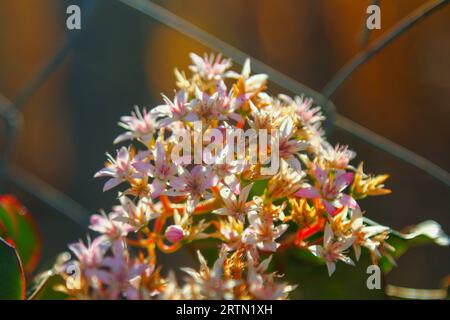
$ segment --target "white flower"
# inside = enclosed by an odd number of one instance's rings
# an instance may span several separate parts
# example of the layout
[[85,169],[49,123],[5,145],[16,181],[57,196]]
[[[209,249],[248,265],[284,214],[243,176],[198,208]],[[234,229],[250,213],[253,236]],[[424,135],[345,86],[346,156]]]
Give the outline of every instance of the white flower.
[[90,220],[90,224],[89,228],[106,236],[111,239],[116,239],[121,237],[125,237],[133,228],[129,225],[125,223],[115,220],[117,213],[111,213],[108,215],[105,214],[105,212],[101,212],[101,215],[96,214],[91,216]]
[[305,150],[308,145],[305,141],[301,141],[297,140],[294,136],[296,129],[293,122],[291,118],[288,117],[282,122],[280,127],[279,148],[279,154],[280,158],[284,159],[292,168],[299,172],[301,171],[301,164],[298,158],[299,152]]
[[193,63],[193,64],[188,67],[191,71],[197,74],[206,81],[217,80],[221,79],[224,75],[225,71],[230,68],[232,64],[230,59],[222,59],[221,54],[219,54],[215,57],[213,53],[209,55],[205,54],[203,58],[193,53],[190,53],[190,57]]
[[117,155],[115,159],[108,153],[107,154],[108,161],[105,167],[99,171],[94,175],[95,178],[100,177],[112,177],[104,185],[103,191],[109,190],[115,187],[121,183],[128,180],[136,172],[132,165],[132,160],[129,151],[126,147],[122,147],[121,149],[117,151]]
[[363,223],[363,216],[361,210],[355,208],[352,212],[350,227],[352,234],[355,239],[353,243],[353,247],[355,254],[357,262],[360,258],[361,252],[361,246],[365,247],[368,249],[378,257],[381,257],[378,247],[380,246],[380,242],[370,238],[389,230],[389,228],[384,226],[365,226]]
[[115,216],[114,220],[126,223],[133,227],[134,230],[137,231],[143,227],[147,226],[150,221],[160,216],[160,212],[153,204],[151,200],[147,198],[143,198],[139,199],[137,205],[130,199],[127,196],[123,195],[118,198],[121,204],[120,206],[114,206],[113,211]]
[[185,91],[181,90],[175,96],[173,102],[167,97],[163,94],[163,98],[166,104],[158,106],[151,110],[151,114],[159,118],[162,117],[163,119],[158,122],[158,127],[162,128],[167,126],[173,122],[180,121],[189,121],[191,122],[197,119],[191,111],[190,103],[187,101],[188,95]]
[[248,273],[247,277],[247,281],[250,293],[257,299],[265,300],[269,300],[286,299],[288,295],[291,291],[295,290],[296,286],[292,286],[286,283],[278,283],[274,280],[277,276],[275,273],[265,274],[270,263],[272,258],[272,256],[264,260],[256,267],[255,267],[253,259],[251,254],[247,254]]
[[316,256],[325,259],[328,270],[329,276],[333,274],[336,268],[335,263],[339,260],[345,263],[350,265],[354,265],[353,261],[348,257],[344,255],[344,251],[348,249],[353,243],[355,239],[352,237],[343,239],[339,241],[334,241],[333,238],[334,238],[333,231],[328,223],[325,227],[323,243],[323,246],[317,245],[310,246],[308,249]]
[[247,199],[250,192],[253,186],[253,182],[242,189],[238,197],[231,192],[231,190],[225,187],[220,190],[221,196],[225,206],[212,212],[221,215],[226,215],[234,217],[239,220],[243,221],[248,212],[255,209],[251,203],[247,203]]
[[221,251],[218,258],[214,264],[212,269],[209,268],[205,259],[201,253],[197,251],[198,258],[200,262],[200,269],[198,272],[191,268],[182,268],[181,270],[187,273],[190,277],[189,281],[191,282],[190,290],[196,291],[205,299],[229,299],[233,298],[232,288],[233,288],[240,283],[234,280],[223,279],[223,269],[226,256],[225,251]]
[[244,81],[245,93],[256,93],[260,90],[262,86],[264,86],[268,79],[268,74],[261,74],[251,75],[251,68],[250,59],[247,58],[244,63],[241,73],[239,74],[235,72],[231,71],[227,73],[228,77],[237,79],[241,79]]
[[150,142],[156,130],[156,122],[154,117],[152,113],[148,113],[144,107],[142,114],[136,105],[135,111],[131,113],[131,116],[125,116],[121,117],[121,122],[119,122],[119,125],[128,131],[118,136],[114,141],[115,144],[128,140],[136,139],[141,141],[146,144]]
[[250,211],[248,214],[250,225],[243,233],[242,238],[243,243],[248,244],[254,244],[259,250],[275,252],[278,248],[281,245],[275,241],[278,238],[287,230],[288,226],[287,224],[283,224],[276,226],[274,226],[272,217],[267,217],[261,218],[259,214],[254,211]]

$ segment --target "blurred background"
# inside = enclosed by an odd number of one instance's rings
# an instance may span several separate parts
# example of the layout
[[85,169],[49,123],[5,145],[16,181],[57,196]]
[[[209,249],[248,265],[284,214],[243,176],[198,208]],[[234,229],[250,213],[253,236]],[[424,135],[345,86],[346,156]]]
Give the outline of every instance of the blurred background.
[[[103,180],[93,180],[93,174],[103,166],[105,151],[114,152],[113,139],[122,131],[117,125],[120,116],[130,113],[134,105],[152,107],[161,103],[160,92],[171,96],[175,86],[173,68],[187,69],[189,51],[202,54],[210,49],[116,1],[1,0],[0,7],[0,92],[7,97],[14,97],[19,91],[64,42],[67,33],[79,33],[79,39],[68,57],[23,107],[23,126],[14,149],[13,162],[69,196],[92,213],[115,204],[115,192],[102,193]],[[353,120],[434,162],[446,170],[450,170],[450,6],[446,6],[407,32],[360,69],[338,90],[333,99],[339,112]],[[341,66],[361,48],[360,39],[366,17],[366,8],[373,0],[226,0],[160,0],[155,2],[214,35],[319,92]],[[445,185],[413,167],[336,129],[330,136],[332,141],[348,144],[358,153],[357,161],[364,160],[367,172],[389,173],[388,187],[394,191],[391,195],[363,200],[361,204],[371,218],[398,229],[429,219],[438,221],[446,232],[450,233],[450,190]],[[438,288],[440,280],[450,273],[450,253],[447,247],[428,246],[413,249],[400,259],[398,267],[389,274],[389,282],[401,286],[423,288]],[[6,191],[16,194],[34,215],[42,231],[44,244],[41,268],[49,265],[57,253],[66,249],[67,243],[86,237],[87,231],[14,185],[8,185]],[[371,31],[369,42],[375,40],[400,19],[426,1],[418,0],[380,0],[382,29]],[[66,9],[69,4],[80,4],[82,15],[82,31],[66,31]],[[165,261],[169,267],[189,263],[190,256],[181,254]],[[84,18],[84,10],[94,2],[97,6],[88,23]]]

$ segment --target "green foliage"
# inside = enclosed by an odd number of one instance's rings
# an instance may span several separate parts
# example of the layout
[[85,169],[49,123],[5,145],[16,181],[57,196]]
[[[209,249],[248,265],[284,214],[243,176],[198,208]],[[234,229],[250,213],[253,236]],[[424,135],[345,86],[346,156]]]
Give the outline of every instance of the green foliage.
[[59,285],[64,287],[65,281],[60,275],[56,274],[52,271],[48,271],[38,277],[29,297],[30,300],[64,300],[70,298],[67,294],[59,290],[57,290]]
[[0,238],[0,300],[7,300],[24,299],[25,295],[25,280],[21,262],[16,250],[13,246],[8,243],[2,238]]
[[356,262],[356,266],[350,266],[340,262],[337,263],[336,271],[330,278],[325,263],[320,259],[315,257],[306,249],[291,248],[283,252],[277,253],[274,257],[275,269],[286,275],[282,280],[292,284],[298,284],[297,289],[290,294],[290,299],[385,299],[384,288],[371,290],[367,288],[367,280],[370,275],[366,271],[368,266],[371,265],[370,256],[368,252],[363,250],[360,260]]
[[0,198],[0,236],[8,240],[9,243],[13,243],[22,261],[24,270],[27,273],[31,273],[34,269],[40,257],[41,247],[41,239],[35,223],[26,209],[12,196],[4,196]]
[[[410,248],[420,245],[435,244],[442,246],[448,246],[450,243],[450,237],[444,233],[440,225],[436,221],[428,220],[412,227],[404,233],[392,231],[387,242],[396,250],[391,255],[393,258],[398,259]],[[380,262],[380,266],[384,273],[390,272],[395,265],[387,257],[383,257]]]

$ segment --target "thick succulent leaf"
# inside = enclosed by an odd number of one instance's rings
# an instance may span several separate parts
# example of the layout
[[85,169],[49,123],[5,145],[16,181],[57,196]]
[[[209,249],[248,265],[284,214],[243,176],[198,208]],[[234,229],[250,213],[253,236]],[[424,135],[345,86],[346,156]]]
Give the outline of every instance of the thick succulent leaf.
[[[403,232],[392,231],[387,242],[396,249],[391,255],[396,259],[403,255],[409,248],[420,245],[435,244],[442,246],[447,246],[450,244],[450,240],[449,236],[445,234],[440,225],[436,221],[428,220],[409,228]],[[384,273],[388,273],[394,266],[392,262],[384,256],[379,263]]]
[[21,262],[16,250],[12,245],[7,242],[2,238],[0,238],[0,300],[7,300],[24,299],[25,295],[25,280]]
[[14,244],[22,261],[23,265],[24,271],[28,273],[32,272],[36,266],[39,260],[41,251],[41,239],[36,224],[26,208],[24,207],[12,196],[6,195],[8,196],[0,196],[0,235]]
[[52,270],[47,272],[37,277],[36,282],[29,295],[29,300],[64,300],[70,298],[67,294],[58,289],[58,287],[64,287],[65,280],[59,275],[55,274]]
[[249,194],[249,199],[251,199],[255,196],[262,196],[264,193],[264,191],[267,187],[269,179],[263,179],[263,180],[259,180],[255,181],[251,190]]
[[384,299],[384,280],[380,271],[381,281],[381,285],[380,289],[369,289],[367,285],[367,280],[373,273],[367,273],[367,268],[371,263],[370,256],[368,252],[363,249],[361,259],[353,266],[347,265],[341,262],[337,263],[335,273],[330,277],[328,274],[327,268],[323,260],[312,255],[308,250],[304,249],[291,248],[283,252],[277,253],[274,257],[274,270],[278,270],[284,276],[281,281],[286,281],[290,284],[295,284],[299,286],[288,296],[291,299]]

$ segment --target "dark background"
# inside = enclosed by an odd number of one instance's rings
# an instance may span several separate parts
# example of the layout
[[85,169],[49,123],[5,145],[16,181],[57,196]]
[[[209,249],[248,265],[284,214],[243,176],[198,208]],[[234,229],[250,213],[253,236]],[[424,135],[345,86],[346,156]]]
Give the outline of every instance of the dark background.
[[[103,165],[105,151],[114,152],[113,140],[122,130],[116,125],[120,116],[129,113],[134,105],[152,107],[159,104],[161,91],[171,97],[174,87],[173,67],[187,69],[189,51],[201,54],[209,49],[171,29],[115,1],[1,0],[0,8],[0,93],[12,98],[64,41],[67,4],[79,4],[82,9],[82,31],[73,31],[81,36],[68,58],[24,106],[24,123],[14,151],[13,163],[21,166],[71,197],[93,213],[115,204],[115,192],[102,193],[103,180],[93,180],[93,174]],[[333,98],[339,112],[357,122],[431,160],[446,170],[450,170],[449,134],[450,68],[450,6],[447,6],[407,32],[351,76]],[[359,41],[366,16],[365,11],[371,1],[359,0],[248,0],[244,1],[232,0],[167,0],[155,1],[196,25],[291,77],[319,91],[340,67],[361,48]],[[363,160],[367,171],[392,175],[387,184],[393,191],[391,195],[366,199],[360,203],[372,219],[399,229],[429,219],[437,220],[450,233],[449,188],[424,173],[336,129],[330,137],[332,141],[348,144],[358,153],[357,161]],[[398,268],[389,275],[389,282],[401,286],[423,288],[437,288],[441,279],[450,271],[450,252],[447,248],[428,246],[413,249],[400,259]],[[11,185],[7,191],[16,193],[36,218],[43,232],[44,249],[41,267],[47,266],[59,251],[65,250],[67,244],[85,236],[87,232],[59,213],[42,204],[30,195]],[[382,29],[371,32],[370,41],[380,37],[389,27],[425,1],[416,0],[381,0]],[[180,253],[174,258],[165,258],[169,267],[192,263],[188,254]],[[84,20],[84,10],[95,1],[98,6],[88,22]]]

